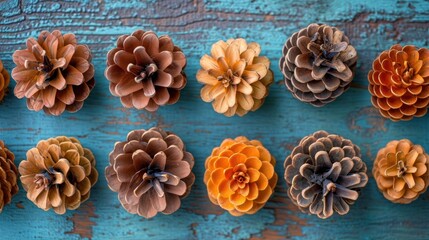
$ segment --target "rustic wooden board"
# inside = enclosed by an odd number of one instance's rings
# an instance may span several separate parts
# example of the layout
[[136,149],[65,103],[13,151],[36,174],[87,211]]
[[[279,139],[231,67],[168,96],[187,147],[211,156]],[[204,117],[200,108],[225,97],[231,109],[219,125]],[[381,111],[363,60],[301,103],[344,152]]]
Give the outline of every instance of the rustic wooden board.
[[[333,0],[329,1],[311,0],[173,0],[155,1],[78,0],[58,1],[24,0],[2,0],[0,4],[0,56],[9,72],[14,67],[11,58],[13,51],[24,47],[26,37],[36,37],[41,30],[59,29],[65,32],[74,32],[81,43],[88,44],[94,55],[97,84],[81,111],[56,117],[28,111],[24,100],[18,100],[10,93],[0,107],[0,136],[17,156],[16,165],[25,157],[25,152],[40,140],[59,135],[77,136],[86,147],[92,148],[97,160],[97,168],[101,174],[108,162],[108,155],[115,141],[122,140],[130,130],[158,125],[176,133],[181,136],[196,159],[195,172],[197,179],[190,196],[183,202],[181,210],[170,216],[160,215],[150,221],[131,215],[122,209],[115,194],[109,190],[103,174],[92,191],[91,198],[77,210],[62,216],[40,210],[27,199],[22,189],[0,215],[0,231],[2,239],[48,239],[79,238],[112,239],[119,238],[146,239],[155,237],[159,239],[273,239],[294,238],[323,239],[377,238],[384,239],[425,238],[429,236],[427,217],[429,213],[429,199],[426,193],[410,205],[395,205],[384,199],[378,191],[372,178],[347,216],[337,216],[324,220],[302,214],[287,197],[285,181],[281,177],[275,193],[265,208],[253,216],[233,217],[209,202],[203,180],[205,158],[224,138],[242,135],[261,140],[278,160],[276,171],[282,177],[283,171],[282,162],[300,138],[320,129],[340,134],[351,139],[361,147],[366,162],[372,169],[372,162],[378,149],[393,139],[408,138],[429,150],[428,116],[407,122],[394,123],[381,118],[376,110],[371,106],[366,77],[374,57],[394,43],[413,44],[423,47],[429,46],[429,0],[360,0]],[[187,73],[189,80],[180,100],[176,105],[164,107],[156,113],[124,109],[117,98],[110,96],[107,81],[104,77],[105,56],[117,37],[140,28],[170,35],[177,45],[181,46],[188,58]],[[345,31],[358,51],[360,57],[353,87],[335,102],[319,109],[296,101],[285,89],[278,66],[282,45],[291,34],[313,22],[321,22],[337,26]],[[201,57],[216,40],[241,37],[261,43],[262,53],[271,59],[276,81],[265,104],[259,111],[240,117],[227,118],[214,112],[209,104],[202,102],[199,96],[200,87],[195,78]]]

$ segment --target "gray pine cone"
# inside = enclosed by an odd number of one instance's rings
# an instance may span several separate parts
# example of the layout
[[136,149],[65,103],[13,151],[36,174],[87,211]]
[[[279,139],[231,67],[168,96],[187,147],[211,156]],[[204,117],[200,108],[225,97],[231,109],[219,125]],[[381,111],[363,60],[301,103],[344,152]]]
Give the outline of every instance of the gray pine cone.
[[289,188],[288,194],[292,201],[305,213],[314,214],[323,219],[327,218],[333,215],[334,211],[341,215],[347,214],[350,206],[357,200],[360,190],[368,183],[367,167],[360,157],[361,155],[359,147],[355,145],[349,140],[333,134],[329,134],[324,131],[318,131],[311,135],[305,137],[300,141],[299,145],[294,148],[290,156],[287,157],[284,163],[285,173],[284,177]]
[[285,78],[285,83],[289,91],[291,91],[293,96],[301,101],[309,103],[317,107],[321,107],[328,103],[333,101],[349,88],[354,75],[354,71],[357,60],[357,54],[355,48],[350,44],[347,36],[337,28],[321,24],[311,24],[306,28],[302,29],[298,32],[294,33],[286,42],[283,49],[283,56],[280,60],[279,65],[282,72]]

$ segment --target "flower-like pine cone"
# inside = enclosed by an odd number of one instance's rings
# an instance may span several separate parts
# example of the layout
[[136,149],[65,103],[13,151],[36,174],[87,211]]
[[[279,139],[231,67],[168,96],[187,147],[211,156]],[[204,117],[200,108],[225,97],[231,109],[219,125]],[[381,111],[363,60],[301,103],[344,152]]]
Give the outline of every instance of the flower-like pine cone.
[[405,120],[411,120],[414,116],[420,117],[426,114],[429,103],[429,49],[423,48],[418,49],[414,46],[410,45],[402,47],[401,45],[394,45],[388,50],[384,51],[374,60],[372,69],[368,74],[369,85],[368,88],[372,96],[371,100],[373,105],[378,108],[381,115],[394,121]]
[[56,30],[51,33],[46,31],[42,31],[37,40],[33,38],[29,38],[26,43],[27,47],[26,49],[14,51],[13,60],[16,65],[12,72],[12,77],[17,83],[14,90],[14,94],[20,99],[27,98],[27,106],[30,110],[39,111],[42,109],[48,114],[57,116],[63,113],[64,111],[75,112],[81,109],[85,100],[89,95],[95,84],[94,75],[94,67],[91,63],[92,56],[89,48],[85,45],[79,45],[74,34],[62,34],[60,31]]
[[283,56],[279,61],[280,68],[285,78],[285,84],[294,97],[301,101],[312,104],[313,106],[320,107],[333,101],[349,88],[354,75],[354,71],[357,60],[357,53],[354,47],[350,43],[348,37],[341,31],[335,27],[322,24],[310,24],[309,26],[293,34],[286,42],[283,48]]
[[150,31],[137,30],[130,35],[123,35],[118,38],[116,47],[109,51],[107,55],[107,67],[105,71],[105,76],[110,82],[110,91],[112,95],[119,97],[123,106],[129,108],[145,109],[152,112],[157,110],[161,106],[168,104],[174,104],[179,100],[180,94],[180,90],[184,88],[187,81],[184,69],[186,66],[186,57],[180,48],[174,45],[172,40],[168,35],[158,37],[154,32]]
[[368,182],[367,167],[360,157],[361,155],[359,147],[355,145],[349,140],[333,134],[329,134],[324,131],[318,131],[311,135],[303,138],[284,162],[285,172],[284,176],[289,187],[288,194],[290,198],[304,213],[315,214],[320,218],[324,219],[333,215],[334,211],[341,215],[347,214],[349,210],[349,205],[353,204],[357,199],[360,191]]
[[272,194],[277,183],[278,177],[274,169],[276,161],[269,151],[264,147],[260,141],[256,140],[249,141],[246,137],[241,136],[234,139],[225,139],[219,147],[214,148],[211,155],[206,159],[204,181],[207,186],[208,194],[209,198],[213,204],[218,205],[234,216],[240,216],[244,214],[254,214],[263,207]]
[[199,70],[196,77],[199,82],[205,85],[201,90],[201,99],[206,102],[211,102],[215,111],[229,117],[236,114],[242,116],[246,114],[250,111],[256,111],[263,103],[269,92],[269,87],[273,81],[273,74],[270,68],[270,62],[268,58],[259,56],[261,49],[259,44],[255,42],[248,43],[243,39],[230,39],[225,42],[221,40],[212,45],[211,56],[205,55],[201,58],[200,63],[202,69]]
[[387,144],[385,148],[380,149],[374,162],[373,171],[373,175],[377,183],[378,188],[383,194],[385,198],[395,203],[407,204],[413,201],[419,197],[419,195],[425,192],[428,186],[429,180],[429,156],[420,145],[415,145],[407,139],[403,139],[398,141],[392,141]]
[[195,175],[191,172],[195,162],[192,154],[186,151],[184,142],[176,135],[170,132],[166,132],[159,128],[152,128],[148,130],[143,129],[131,131],[128,135],[126,141],[116,143],[113,150],[110,154],[110,163],[105,172],[107,181],[111,190],[118,193],[118,198],[125,210],[133,214],[137,214],[146,218],[152,218],[159,212],[166,214],[171,214],[178,210],[181,204],[181,199],[188,195],[195,180]]
[[18,172],[16,167],[14,164],[15,155],[8,149],[6,147],[3,141],[0,140],[0,213],[6,204],[10,203],[12,198],[18,191],[17,178]]
[[19,166],[20,178],[29,199],[40,208],[46,211],[52,208],[58,214],[64,214],[67,210],[75,210],[90,197],[90,188],[97,182],[98,177],[98,173],[95,167],[96,163],[95,159],[92,153],[89,149],[83,147],[77,139],[72,137],[59,136],[47,140],[43,140],[38,143],[36,147],[29,150],[26,155],[27,159],[22,161]]
[[0,102],[3,100],[7,91],[8,86],[10,82],[10,78],[9,74],[6,69],[5,69],[3,64],[1,60],[0,61]]

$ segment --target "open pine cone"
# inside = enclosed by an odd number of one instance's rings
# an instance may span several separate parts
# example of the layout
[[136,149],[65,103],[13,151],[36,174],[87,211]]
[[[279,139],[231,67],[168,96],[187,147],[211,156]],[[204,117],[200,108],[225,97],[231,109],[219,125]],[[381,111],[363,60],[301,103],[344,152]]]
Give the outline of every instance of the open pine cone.
[[316,107],[320,107],[333,101],[349,88],[354,75],[354,71],[357,60],[357,54],[355,48],[351,45],[347,36],[341,31],[334,27],[322,24],[311,24],[306,28],[302,29],[298,32],[294,33],[286,42],[283,49],[283,56],[279,61],[280,68],[285,78],[285,84],[294,97],[301,101],[309,103]]
[[116,47],[109,51],[107,55],[107,67],[105,71],[105,76],[110,82],[110,91],[114,96],[119,97],[123,105],[128,108],[145,109],[152,112],[157,110],[161,106],[168,104],[174,104],[179,100],[180,94],[180,90],[184,88],[187,81],[184,69],[186,66],[186,58],[181,49],[173,44],[172,39],[168,36],[164,36],[158,37],[154,32],[150,31],[137,30],[130,35],[123,35],[118,38]]
[[7,91],[8,86],[10,82],[10,78],[9,74],[6,69],[5,69],[3,64],[1,60],[0,61],[0,102],[3,100]]
[[72,210],[76,209],[89,198],[91,188],[96,182],[98,178],[98,173],[95,167],[96,162],[92,153],[89,149],[83,147],[79,141],[72,137],[61,136],[40,141],[35,148],[30,149],[26,154],[27,159],[22,161],[19,166],[19,170],[23,187],[27,193],[27,197],[40,208],[46,211],[52,208],[58,214],[64,214],[67,209]]
[[17,83],[14,90],[14,94],[19,98],[27,98],[27,106],[30,110],[39,111],[42,109],[48,114],[53,115],[60,115],[66,110],[70,112],[75,112],[81,109],[85,100],[89,95],[95,84],[94,75],[94,67],[91,63],[92,57],[89,48],[85,45],[79,45],[74,34],[62,34],[60,31],[56,30],[51,33],[46,31],[42,31],[37,40],[33,38],[27,39],[27,49],[14,51],[13,60],[16,65],[12,72],[12,77]]
[[270,62],[268,58],[259,56],[261,50],[259,44],[254,42],[247,44],[244,39],[230,39],[226,42],[220,41],[212,45],[211,56],[205,55],[201,58],[200,63],[202,69],[199,70],[196,77],[199,82],[205,85],[201,90],[201,98],[206,102],[212,102],[213,107],[216,112],[229,116],[237,115],[242,116],[246,114],[250,111],[256,111],[263,103],[269,92],[269,87],[273,81],[273,74],[270,68]]
[[211,155],[206,159],[204,181],[207,186],[208,194],[210,201],[214,204],[220,206],[234,216],[240,216],[246,214],[254,214],[264,206],[274,191],[278,178],[274,168],[276,162],[274,158],[261,142],[254,140],[249,141],[246,137],[241,136],[234,139],[225,139],[219,147],[214,148]]
[[159,212],[166,214],[171,214],[178,210],[181,204],[181,199],[188,195],[195,180],[195,176],[191,171],[194,165],[194,159],[191,153],[187,152],[183,141],[176,135],[170,132],[166,132],[159,128],[152,128],[148,130],[143,129],[131,131],[128,135],[126,141],[116,143],[113,150],[109,155],[110,163],[106,168],[105,173],[108,184],[111,190],[118,193],[119,200],[124,208],[129,212],[133,214],[137,214],[146,218],[152,218]]
[[373,174],[379,189],[383,194],[385,198],[395,203],[400,203],[405,204],[410,203],[419,197],[419,196],[426,191],[429,184],[429,156],[420,145],[415,145],[407,139],[403,139],[398,141],[392,141],[387,144],[385,148],[380,149],[374,162],[373,170]]
[[1,213],[5,205],[10,203],[12,198],[18,191],[17,178],[18,172],[16,167],[14,164],[15,155],[8,149],[6,147],[3,141],[0,140],[0,213]]
[[353,204],[357,199],[360,191],[368,182],[367,167],[360,157],[361,155],[359,147],[355,145],[349,140],[337,135],[329,134],[324,131],[318,131],[309,136],[304,137],[284,162],[285,172],[284,176],[289,187],[288,194],[290,198],[304,213],[315,214],[319,217],[324,219],[333,215],[334,211],[341,215],[347,214],[349,210],[349,205]]
[[409,120],[414,117],[420,117],[426,114],[429,104],[429,49],[423,48],[418,49],[414,46],[409,45],[403,47],[399,44],[393,46],[388,50],[382,52],[373,62],[373,68],[368,74],[369,85],[368,88],[372,96],[371,100],[373,105],[378,108],[381,115],[394,121],[403,120]]

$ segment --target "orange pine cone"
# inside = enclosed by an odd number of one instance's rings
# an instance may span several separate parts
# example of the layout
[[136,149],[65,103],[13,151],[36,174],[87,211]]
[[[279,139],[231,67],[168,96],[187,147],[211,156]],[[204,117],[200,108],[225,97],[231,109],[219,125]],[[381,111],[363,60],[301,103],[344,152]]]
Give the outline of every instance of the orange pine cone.
[[381,115],[394,121],[405,120],[409,120],[414,117],[420,117],[426,114],[429,103],[429,49],[423,48],[418,49],[417,47],[410,45],[402,47],[401,45],[393,45],[390,49],[383,52],[373,61],[373,68],[368,75],[368,79],[370,84],[368,88],[372,96],[372,104],[379,109]]
[[4,98],[6,94],[8,86],[10,82],[10,78],[9,74],[6,69],[5,69],[3,64],[1,60],[0,61],[0,100],[1,102]]
[[253,214],[263,207],[273,192],[278,179],[278,177],[274,170],[275,160],[268,150],[264,147],[260,141],[254,140],[249,140],[245,137],[241,136],[234,139],[225,139],[220,146],[213,149],[212,153],[206,160],[205,165],[206,171],[204,177],[204,181],[207,186],[208,195],[212,203],[220,206],[234,216],[240,216],[244,214]]

